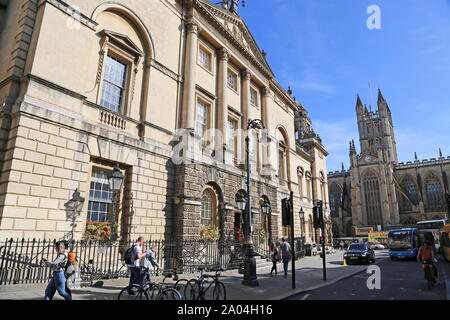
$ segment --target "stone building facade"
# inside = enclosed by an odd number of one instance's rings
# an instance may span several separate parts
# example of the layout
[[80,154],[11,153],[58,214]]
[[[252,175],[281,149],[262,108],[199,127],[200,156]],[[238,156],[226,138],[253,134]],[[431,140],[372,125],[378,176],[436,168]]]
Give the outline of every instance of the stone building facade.
[[[77,188],[86,200],[76,225],[75,238],[82,238],[88,222],[116,223],[121,239],[132,239],[142,235],[149,239],[181,238],[186,239],[199,238],[202,226],[217,225],[222,238],[234,238],[244,219],[236,204],[236,194],[245,189],[245,137],[238,129],[246,129],[249,119],[262,119],[266,130],[252,130],[250,144],[252,208],[255,235],[270,235],[275,239],[287,234],[281,223],[281,200],[294,191],[295,234],[306,236],[308,242],[316,241],[317,232],[313,231],[311,214],[314,200],[323,200],[327,206],[326,152],[318,135],[314,133],[306,110],[278,82],[242,18],[231,8],[204,0],[131,0],[127,1],[79,0],[16,0],[0,2],[0,70],[0,237],[61,238],[71,230],[64,206]],[[114,208],[108,178],[117,164],[125,179],[117,198],[117,212],[111,213]],[[266,216],[261,211],[261,203],[270,203],[271,213]],[[297,213],[303,207],[306,219],[301,221]],[[183,162],[173,161],[181,156]]]
[[354,236],[354,227],[371,227],[376,231],[379,225],[384,230],[396,227],[415,226],[418,221],[444,219],[448,217],[448,208],[446,202],[446,194],[450,193],[447,176],[450,171],[450,157],[445,158],[440,149],[438,158],[420,161],[416,153],[414,161],[403,163],[398,162],[393,120],[389,106],[380,90],[378,96],[378,111],[369,111],[358,95],[356,107],[361,153],[357,153],[354,141],[350,141],[350,158],[351,168],[347,171],[343,166],[342,171],[328,173],[330,206],[333,222],[334,234],[341,236]]

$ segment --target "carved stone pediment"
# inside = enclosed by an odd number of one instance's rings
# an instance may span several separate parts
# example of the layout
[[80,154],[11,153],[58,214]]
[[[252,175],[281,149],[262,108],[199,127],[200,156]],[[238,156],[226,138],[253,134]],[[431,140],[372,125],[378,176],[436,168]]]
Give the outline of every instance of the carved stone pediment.
[[244,21],[239,16],[228,11],[206,0],[198,0],[197,3],[199,7],[205,10],[205,12],[209,13],[209,17],[214,19],[233,39],[242,46],[243,49],[247,51],[262,67],[266,69],[266,72],[274,76],[264,56],[250,32]]
[[107,37],[109,42],[110,42],[121,48],[131,52],[135,55],[141,57],[145,56],[144,55],[144,54],[141,50],[128,36],[115,32],[107,30],[104,30],[100,32],[100,36],[103,38]]

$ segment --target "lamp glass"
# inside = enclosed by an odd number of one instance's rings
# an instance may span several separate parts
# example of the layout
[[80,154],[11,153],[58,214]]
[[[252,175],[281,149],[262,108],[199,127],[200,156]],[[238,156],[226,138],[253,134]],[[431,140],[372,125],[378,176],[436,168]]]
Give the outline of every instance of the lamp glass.
[[116,167],[114,170],[113,175],[108,178],[108,180],[109,186],[111,191],[119,191],[121,188],[123,183],[124,177],[121,173],[120,171],[121,170]]
[[246,206],[246,202],[245,199],[241,198],[239,199],[237,199],[236,202],[238,209],[243,210],[244,210]]

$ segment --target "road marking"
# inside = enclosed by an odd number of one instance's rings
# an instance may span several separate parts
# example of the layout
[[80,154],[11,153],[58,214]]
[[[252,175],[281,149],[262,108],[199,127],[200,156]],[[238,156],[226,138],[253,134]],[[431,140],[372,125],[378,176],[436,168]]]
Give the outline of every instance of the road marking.
[[305,300],[311,295],[307,294],[301,298],[301,300]]

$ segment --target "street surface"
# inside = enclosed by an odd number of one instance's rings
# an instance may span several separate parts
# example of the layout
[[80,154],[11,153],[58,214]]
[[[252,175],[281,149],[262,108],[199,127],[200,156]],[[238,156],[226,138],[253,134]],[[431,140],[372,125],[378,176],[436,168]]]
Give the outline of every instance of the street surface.
[[[371,274],[363,272],[346,279],[340,281],[332,285],[315,290],[304,292],[287,300],[417,300],[446,300],[446,291],[444,279],[450,277],[450,263],[441,260],[437,265],[439,277],[436,285],[432,290],[428,290],[421,266],[417,261],[400,261],[396,260],[392,261],[388,258],[381,261],[379,264],[381,271],[381,290],[368,290],[367,281]],[[376,251],[376,257],[388,257],[388,250]]]

